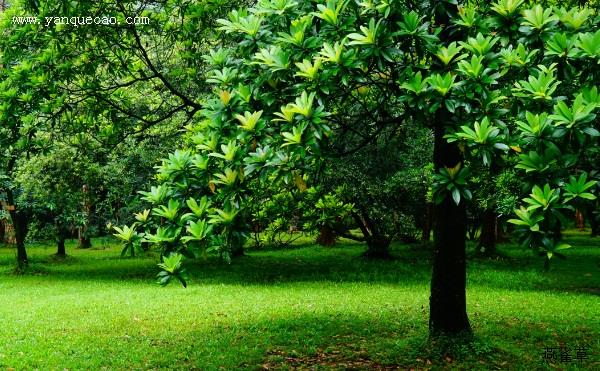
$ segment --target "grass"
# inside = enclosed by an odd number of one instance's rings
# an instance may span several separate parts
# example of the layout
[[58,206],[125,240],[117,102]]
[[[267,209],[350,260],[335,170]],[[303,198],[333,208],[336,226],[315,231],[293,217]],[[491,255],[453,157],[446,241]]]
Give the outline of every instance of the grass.
[[[156,257],[119,259],[120,248],[109,240],[95,241],[96,249],[78,250],[68,244],[69,259],[53,259],[54,246],[44,244],[29,246],[31,267],[26,275],[13,274],[14,249],[0,247],[0,369],[226,369],[446,369],[600,369],[600,239],[593,240],[572,232],[568,240],[579,247],[567,252],[568,260],[555,262],[549,272],[542,272],[542,262],[528,252],[509,245],[500,247],[504,257],[499,259],[469,259],[468,308],[475,336],[472,343],[428,343],[427,333],[430,251],[423,247],[400,245],[394,246],[395,261],[366,262],[360,256],[364,249],[347,241],[332,249],[307,245],[285,250],[255,251],[229,265],[212,258],[189,263],[192,281],[186,290],[175,284],[162,289],[154,283]],[[561,342],[572,348],[586,345],[588,359],[582,362],[544,364],[541,357],[544,347],[558,347]]]

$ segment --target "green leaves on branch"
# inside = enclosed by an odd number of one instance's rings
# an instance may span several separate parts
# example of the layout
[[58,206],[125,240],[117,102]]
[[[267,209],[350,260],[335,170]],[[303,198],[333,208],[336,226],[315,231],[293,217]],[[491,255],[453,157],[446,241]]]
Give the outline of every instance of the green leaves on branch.
[[218,19],[217,22],[222,25],[219,29],[224,31],[228,33],[240,32],[248,35],[253,37],[257,35],[260,29],[263,19],[253,14],[248,14],[247,10],[242,10],[238,12],[237,10],[233,10],[229,15],[229,20],[222,19]]
[[472,199],[472,194],[467,188],[467,182],[470,174],[467,168],[462,167],[462,163],[458,163],[454,168],[441,168],[438,173],[433,175],[434,181],[433,186],[434,202],[438,204],[442,202],[446,197],[451,196],[457,206],[460,202],[462,197],[468,200]]
[[[574,101],[572,106],[568,107],[564,101],[559,101],[554,107],[554,114],[549,117],[556,122],[556,124],[564,126],[568,129],[570,129],[577,125],[588,123],[595,119],[596,115],[592,112],[596,109],[596,104],[586,104],[583,95],[579,94]],[[591,126],[587,133],[593,136],[600,136],[600,133]]]
[[152,210],[153,215],[164,218],[170,221],[174,221],[177,217],[180,209],[180,204],[178,200],[174,199],[169,199],[168,204],[166,205],[160,205]]
[[513,89],[513,96],[529,98],[536,100],[552,100],[552,95],[560,84],[561,82],[557,80],[554,74],[556,70],[556,64],[551,64],[549,68],[541,65],[538,65],[537,76],[529,76],[528,81],[522,80],[515,83],[515,87]]
[[518,9],[524,2],[524,0],[501,0],[491,5],[491,10],[503,17],[508,18],[512,17],[517,13]]
[[558,203],[560,198],[560,189],[552,189],[547,183],[542,190],[538,185],[534,186],[532,192],[528,198],[524,198],[523,201],[529,205],[527,208],[528,211],[534,210],[541,207],[545,211],[552,206]]
[[472,128],[468,126],[461,126],[462,131],[452,134],[446,135],[448,142],[453,142],[458,140],[462,140],[470,147],[474,147],[475,151],[482,158],[484,166],[488,166],[491,164],[495,148],[496,150],[509,151],[509,146],[503,143],[504,138],[500,133],[500,129],[492,125],[486,116],[479,122],[475,122],[474,127]]
[[121,253],[122,257],[126,255],[129,251],[130,256],[134,257],[137,249],[139,249],[142,238],[143,237],[136,232],[136,227],[135,223],[131,227],[127,226],[123,226],[123,229],[116,226],[112,227],[117,233],[112,234],[123,242],[123,249]]
[[[594,33],[585,33],[579,34],[579,40],[576,46],[582,51],[582,55],[588,57],[598,59],[600,56],[600,29]],[[600,63],[598,60],[597,63]]]
[[167,187],[163,185],[157,186],[152,186],[150,192],[141,191],[137,192],[143,196],[142,199],[149,202],[153,204],[158,204],[162,202],[169,196],[170,192]]
[[[260,130],[264,128],[264,123],[259,120],[263,112],[263,110],[251,113],[246,111],[243,116],[239,114],[235,115],[235,117],[240,123],[241,128],[247,131],[253,131],[256,129]],[[258,126],[259,122],[262,123]]]
[[181,240],[184,244],[192,241],[198,242],[206,240],[212,231],[212,225],[209,225],[205,220],[201,220],[197,222],[190,222],[186,229],[188,235],[183,237]]
[[334,26],[337,26],[339,23],[339,17],[344,8],[348,4],[349,0],[327,0],[326,5],[321,4],[317,4],[318,13],[317,11],[312,14],[321,19]]
[[593,180],[591,181],[587,181],[587,173],[582,173],[578,179],[573,176],[569,177],[569,182],[563,185],[565,200],[566,203],[577,198],[588,200],[596,200],[597,197],[592,193],[588,191],[597,185],[597,181]]
[[428,80],[429,83],[434,90],[442,96],[446,96],[446,95],[454,85],[454,82],[456,78],[456,75],[453,75],[449,72],[443,76],[439,74],[435,74],[429,77]]
[[157,265],[163,270],[157,274],[158,282],[161,286],[165,286],[170,283],[172,279],[176,279],[184,286],[182,287],[187,287],[187,280],[190,278],[185,268],[182,267],[182,263],[183,257],[181,254],[174,253],[167,256],[162,256],[162,262]]
[[542,5],[536,4],[533,8],[524,10],[522,14],[523,16],[523,20],[521,24],[520,31],[527,34],[537,33],[539,34],[546,30],[558,21],[558,17],[552,14],[553,10],[550,6],[545,8]]
[[[559,251],[572,247],[570,245],[560,242],[560,237],[556,232],[566,221],[564,216],[559,210],[571,208],[566,203],[575,198],[574,193],[569,191],[565,193],[565,198],[561,200],[561,190],[557,188],[552,188],[546,183],[543,188],[538,186],[534,186],[529,197],[523,199],[527,206],[514,211],[518,219],[511,219],[507,222],[517,225],[516,231],[520,238],[522,245],[537,250],[541,255],[546,257],[545,267],[548,268],[550,259],[554,256],[565,258]],[[571,176],[569,185],[565,185],[563,189],[569,189],[579,192],[583,194],[585,190],[595,185],[595,181],[590,184],[586,184],[586,175],[582,174],[578,180]]]
[[[446,47],[442,47],[437,51],[436,56],[441,61],[444,66],[448,66],[451,62],[455,62],[468,56],[464,54],[460,55],[459,54],[463,47],[461,46],[457,46],[457,42],[452,42]],[[458,56],[458,58],[454,58]]]
[[467,42],[460,42],[459,44],[465,49],[478,56],[483,56],[487,55],[491,51],[493,47],[499,40],[499,38],[491,36],[485,37],[480,33],[478,33],[475,39],[471,37],[467,39]]

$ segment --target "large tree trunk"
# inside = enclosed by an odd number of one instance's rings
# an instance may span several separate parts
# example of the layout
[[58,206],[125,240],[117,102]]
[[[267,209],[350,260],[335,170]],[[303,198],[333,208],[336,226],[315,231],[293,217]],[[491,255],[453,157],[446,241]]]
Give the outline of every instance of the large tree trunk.
[[497,230],[497,217],[496,213],[492,210],[484,210],[482,215],[481,232],[478,247],[478,252],[482,255],[491,256],[496,254]]
[[[434,207],[434,245],[433,268],[431,284],[429,331],[434,336],[448,334],[470,333],[471,331],[466,309],[466,218],[466,208],[464,199],[457,206],[449,194],[442,202]],[[462,154],[456,145],[447,143],[445,136],[444,124],[448,122],[450,115],[444,108],[440,108],[436,115],[434,151],[434,163],[436,170],[445,167],[451,168],[463,162]]]

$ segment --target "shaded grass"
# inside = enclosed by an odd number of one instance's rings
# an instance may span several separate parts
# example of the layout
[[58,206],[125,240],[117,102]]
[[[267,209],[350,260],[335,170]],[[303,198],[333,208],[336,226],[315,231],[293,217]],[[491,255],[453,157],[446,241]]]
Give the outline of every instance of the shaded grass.
[[97,242],[94,250],[76,250],[73,243],[67,246],[70,257],[62,262],[50,258],[55,248],[42,244],[29,247],[31,268],[27,275],[17,276],[11,273],[14,257],[13,249],[0,248],[0,335],[0,368],[81,369],[137,369],[160,368],[183,369],[349,369],[419,368],[498,369],[553,368],[542,363],[543,347],[556,347],[562,342],[573,348],[580,345],[589,347],[588,360],[582,363],[554,364],[557,368],[599,369],[600,333],[600,298],[595,290],[600,289],[600,239],[591,240],[577,233],[568,236],[571,243],[582,247],[567,252],[568,260],[556,262],[548,273],[542,271],[543,262],[529,253],[509,244],[501,247],[503,257],[498,259],[471,259],[469,263],[468,290],[469,313],[476,336],[472,343],[429,343],[427,335],[428,293],[431,264],[430,252],[426,247],[394,245],[394,260],[370,262],[361,258],[363,246],[347,243],[334,248],[307,246],[286,250],[252,252],[229,265],[212,258],[187,263],[193,279],[188,289],[172,286],[161,288],[154,283],[156,256],[119,260],[120,247],[109,240]]

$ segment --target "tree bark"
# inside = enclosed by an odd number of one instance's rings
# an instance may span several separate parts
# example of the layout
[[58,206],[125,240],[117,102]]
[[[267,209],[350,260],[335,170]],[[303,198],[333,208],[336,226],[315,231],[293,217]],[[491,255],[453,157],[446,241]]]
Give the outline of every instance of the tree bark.
[[577,230],[578,228],[581,232],[582,231],[585,229],[585,219],[583,213],[578,209],[576,209],[575,212],[575,219]]
[[599,217],[595,212],[595,205],[592,206],[587,209],[587,217],[589,221],[591,229],[591,232],[590,237],[595,237],[600,236],[600,224],[598,219]]
[[6,231],[5,226],[5,222],[2,220],[0,220],[0,243],[3,243],[5,240]]
[[25,244],[25,240],[28,230],[29,219],[26,213],[16,207],[13,191],[9,189],[6,192],[8,205],[14,207],[9,211],[14,229],[17,252],[17,265],[20,270],[28,266],[28,258]]
[[422,234],[421,238],[422,242],[426,243],[430,241],[431,235],[431,229],[433,221],[433,204],[429,202],[427,202],[425,209],[424,221],[423,223],[422,230]]
[[360,215],[357,213],[352,213],[352,216],[359,227],[367,244],[367,251],[362,255],[366,258],[371,259],[387,259],[391,258],[389,247],[391,243],[391,239],[380,232],[378,226],[374,223],[365,210],[361,210]]
[[65,240],[64,235],[63,237],[62,235],[58,237],[57,242],[57,251],[56,256],[61,257],[66,257]]
[[382,236],[374,236],[366,239],[367,245],[367,250],[364,254],[364,258],[375,259],[387,259],[391,258],[389,247],[391,242],[390,239]]
[[231,256],[232,258],[244,256],[245,255],[244,250],[244,248],[242,244],[233,244],[231,248]]
[[[92,245],[91,238],[85,236],[85,232],[80,230],[80,232],[78,242],[78,248],[81,249],[88,249],[92,247]],[[82,229],[85,228],[87,227],[82,227]]]
[[84,196],[82,206],[83,206],[83,210],[86,214],[88,219],[83,225],[79,227],[78,232],[78,248],[83,249],[87,249],[92,247],[91,239],[88,234],[90,218],[94,208],[90,200],[89,193],[89,189],[88,185],[82,185],[82,192]]
[[327,225],[323,225],[320,229],[316,241],[319,245],[329,247],[334,246],[336,243],[336,236],[335,231],[331,227]]
[[66,257],[66,255],[65,242],[68,235],[68,231],[66,229],[64,225],[55,219],[56,235],[57,247],[57,251],[56,256],[59,257]]
[[479,240],[478,249],[479,254],[486,256],[492,256],[496,254],[497,230],[497,217],[496,213],[492,210],[484,210],[482,215],[481,232]]
[[[471,329],[466,309],[466,208],[464,199],[457,206],[449,194],[442,202],[434,207],[434,245],[433,268],[431,284],[429,331],[432,336],[470,333]],[[462,154],[456,144],[449,144],[444,137],[445,133],[444,124],[448,122],[451,114],[441,107],[436,114],[434,152],[434,163],[436,170],[445,167],[451,168],[463,162]]]

